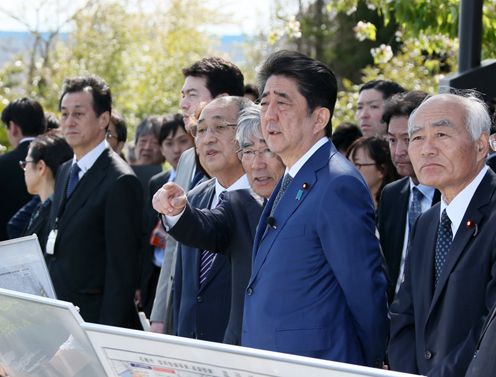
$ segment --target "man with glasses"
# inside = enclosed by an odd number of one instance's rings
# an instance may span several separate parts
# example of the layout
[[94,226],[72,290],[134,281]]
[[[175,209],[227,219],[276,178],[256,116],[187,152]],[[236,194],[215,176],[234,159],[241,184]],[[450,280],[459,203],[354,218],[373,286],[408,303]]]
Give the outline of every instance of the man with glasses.
[[[25,204],[30,200],[31,196],[28,194],[22,170],[19,167],[19,161],[24,160],[27,154],[30,141],[36,136],[41,134],[45,131],[46,125],[43,109],[37,101],[27,98],[21,98],[8,104],[2,112],[1,119],[7,129],[7,136],[11,145],[14,149],[0,157],[0,172],[2,173],[4,182],[0,186],[0,241],[7,240],[7,224],[10,218]],[[17,228],[23,228],[22,224]]]
[[[176,268],[174,283],[174,320],[175,334],[181,336],[219,342],[223,341],[229,317],[231,292],[231,269],[228,259],[225,255],[217,254],[210,250],[197,248],[178,243]],[[188,193],[188,199],[194,208],[215,208],[223,199],[220,193],[249,188],[248,181],[236,153],[237,147],[235,140],[236,125],[240,111],[250,105],[251,101],[241,97],[226,96],[215,99],[204,107],[196,124],[192,129],[200,162],[205,169],[213,178],[197,186]],[[168,227],[174,226],[179,218],[170,217],[165,219]],[[155,196],[154,201],[164,192],[162,188]],[[173,211],[160,211],[168,215]],[[196,229],[189,227],[190,231],[194,233]]]
[[280,158],[270,151],[263,138],[260,128],[260,106],[252,105],[243,110],[238,121],[236,140],[240,146],[238,156],[246,173],[252,190],[239,190],[230,192],[217,208],[210,210],[198,210],[187,203],[186,194],[178,185],[167,184],[154,198],[154,207],[162,213],[180,214],[179,221],[168,231],[178,240],[192,246],[215,251],[224,254],[230,259],[232,274],[231,308],[228,325],[224,337],[224,343],[239,345],[241,340],[241,330],[243,310],[244,293],[251,271],[252,246],[256,228],[262,209],[261,202],[268,199],[284,171],[284,166]]
[[[189,131],[190,124],[201,104],[205,104],[217,97],[229,95],[234,96],[243,96],[244,90],[244,78],[239,68],[233,63],[218,57],[208,57],[195,62],[182,70],[185,80],[182,88],[180,105],[187,131]],[[172,283],[174,279],[176,242],[173,238],[169,237],[166,248],[164,262],[161,271],[157,288],[157,292],[151,315],[151,331],[157,332],[172,333],[172,304]],[[195,186],[203,177],[203,171],[197,162],[196,151],[192,148],[185,151],[180,158],[177,169],[176,183],[187,190]]]

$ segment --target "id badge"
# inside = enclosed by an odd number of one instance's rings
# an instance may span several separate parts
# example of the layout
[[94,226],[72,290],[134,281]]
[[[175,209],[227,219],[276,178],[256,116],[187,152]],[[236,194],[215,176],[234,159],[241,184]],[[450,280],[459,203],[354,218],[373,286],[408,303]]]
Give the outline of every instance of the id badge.
[[55,241],[56,241],[57,233],[57,229],[54,229],[50,231],[47,242],[46,247],[46,253],[50,255],[53,255],[54,253]]

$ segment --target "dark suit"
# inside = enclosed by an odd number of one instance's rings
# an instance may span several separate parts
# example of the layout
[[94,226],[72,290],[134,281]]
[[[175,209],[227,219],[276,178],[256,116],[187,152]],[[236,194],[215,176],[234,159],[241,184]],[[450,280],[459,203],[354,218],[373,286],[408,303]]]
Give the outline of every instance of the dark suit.
[[[225,255],[217,254],[204,284],[200,286],[199,277],[201,250],[178,243],[176,267],[173,292],[174,296],[174,327],[177,335],[185,337],[222,342],[229,318],[231,290],[231,270],[229,262]],[[209,208],[215,194],[215,180],[212,179],[196,187],[188,193],[188,199],[192,206],[199,208]]]
[[496,171],[496,153],[494,153],[488,157],[486,161],[486,163],[495,173]]
[[[391,336],[388,354],[391,368],[395,370],[432,376],[463,376],[472,356],[481,327],[483,318],[493,306],[496,298],[496,241],[494,229],[496,229],[496,176],[492,171],[488,171],[475,192],[454,238],[446,260],[443,272],[434,290],[434,255],[440,216],[440,204],[436,205],[419,217],[413,229],[409,253],[406,263],[405,279],[391,308]],[[469,220],[477,227],[466,225]]]
[[2,184],[0,184],[0,241],[7,240],[7,224],[11,217],[25,204],[29,201],[31,197],[27,190],[24,178],[24,174],[19,165],[19,160],[25,160],[29,147],[30,142],[26,141],[21,143],[12,151],[0,156],[0,171],[2,175]]
[[[388,276],[388,302],[392,303],[400,270],[406,227],[407,215],[409,207],[410,187],[410,180],[408,176],[385,186],[381,195],[380,206],[378,210],[378,228],[382,250],[386,261]],[[440,201],[440,197],[439,190],[435,190],[432,205]]]
[[472,360],[467,370],[465,377],[491,377],[495,375],[496,371],[496,356],[495,358],[496,350],[496,305],[488,317],[478,341],[477,347]]
[[61,166],[57,178],[51,217],[51,229],[57,228],[58,232],[53,255],[46,255],[49,270],[58,298],[71,302],[80,307],[80,315],[87,321],[123,327],[133,327],[136,318],[133,299],[138,276],[138,254],[142,229],[143,195],[141,185],[129,166],[116,154],[106,148],[92,166],[83,176],[69,199],[64,199],[72,161],[67,162]]
[[375,235],[375,216],[371,197],[363,178],[345,157],[338,153],[332,143],[326,142],[306,162],[292,181],[272,216],[275,220],[268,228],[268,218],[280,184],[274,191],[262,214],[254,241],[252,274],[246,290],[242,338],[242,345],[250,347],[357,364],[372,365],[382,364],[386,343],[388,323],[387,314],[387,284],[383,269],[379,243]]
[[251,272],[252,247],[256,229],[262,210],[262,206],[251,194],[249,190],[238,190],[226,193],[226,197],[219,207],[212,210],[200,210],[188,205],[178,222],[168,232],[179,241],[190,246],[219,252],[225,254],[230,260],[232,272],[231,308],[227,327],[224,338],[224,343],[239,345],[241,340],[241,332],[244,298],[244,294]]
[[49,229],[49,224],[50,214],[52,203],[52,199],[48,198],[45,202],[41,203],[41,201],[38,206],[34,211],[27,225],[25,230],[23,231],[22,236],[26,236],[36,234],[41,247],[41,251],[45,252],[45,250]]

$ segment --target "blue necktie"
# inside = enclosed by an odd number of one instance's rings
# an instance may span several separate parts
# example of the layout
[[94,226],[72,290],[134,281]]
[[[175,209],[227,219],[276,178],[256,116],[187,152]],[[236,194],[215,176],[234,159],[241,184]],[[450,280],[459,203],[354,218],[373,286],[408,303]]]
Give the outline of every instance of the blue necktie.
[[408,210],[408,216],[409,232],[411,232],[416,219],[422,214],[421,202],[424,195],[422,193],[417,187],[413,187],[412,192],[412,198],[409,209]]
[[74,163],[71,167],[70,171],[70,175],[66,190],[66,198],[69,198],[72,193],[77,185],[79,181],[79,173],[81,169],[80,168],[77,163]]
[[275,211],[276,208],[283,196],[289,185],[293,179],[289,174],[288,172],[284,177],[279,191],[277,194],[272,207],[271,209],[270,216],[272,216]]
[[[216,254],[210,251],[206,250],[202,250],[201,254],[200,265],[200,269],[199,276],[200,286],[203,285],[207,278],[208,274],[212,267],[214,260]],[[216,207],[218,207],[225,198],[226,190],[220,193]]]
[[453,237],[451,227],[451,222],[446,212],[445,208],[442,213],[441,219],[438,230],[438,235],[436,244],[435,255],[435,285],[436,287],[442,273],[446,260],[449,250],[451,246]]

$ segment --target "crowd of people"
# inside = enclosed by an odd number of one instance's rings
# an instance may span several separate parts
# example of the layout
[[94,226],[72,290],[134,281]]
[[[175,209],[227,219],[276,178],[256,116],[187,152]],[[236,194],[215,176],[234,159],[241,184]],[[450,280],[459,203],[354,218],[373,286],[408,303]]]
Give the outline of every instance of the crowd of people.
[[257,72],[258,86],[244,85],[244,76],[235,64],[219,57],[204,58],[183,69],[184,83],[181,92],[181,114],[149,115],[138,125],[133,146],[127,145],[126,120],[112,108],[111,90],[101,78],[90,76],[66,78],[60,98],[60,125],[47,126],[47,117],[38,101],[26,97],[9,103],[1,114],[13,150],[0,157],[0,170],[9,181],[0,185],[0,241],[34,233],[38,236],[58,299],[75,303],[85,321],[139,329],[137,310],[143,310],[152,323],[150,331],[430,376],[493,376],[496,345],[496,237],[491,230],[496,224],[496,177],[489,145],[495,144],[490,113],[484,101],[472,91],[435,94],[407,90],[392,81],[371,80],[360,88],[355,121],[338,125],[332,133],[332,119],[338,91],[336,76],[325,64],[293,51],[279,51],[270,55]]

